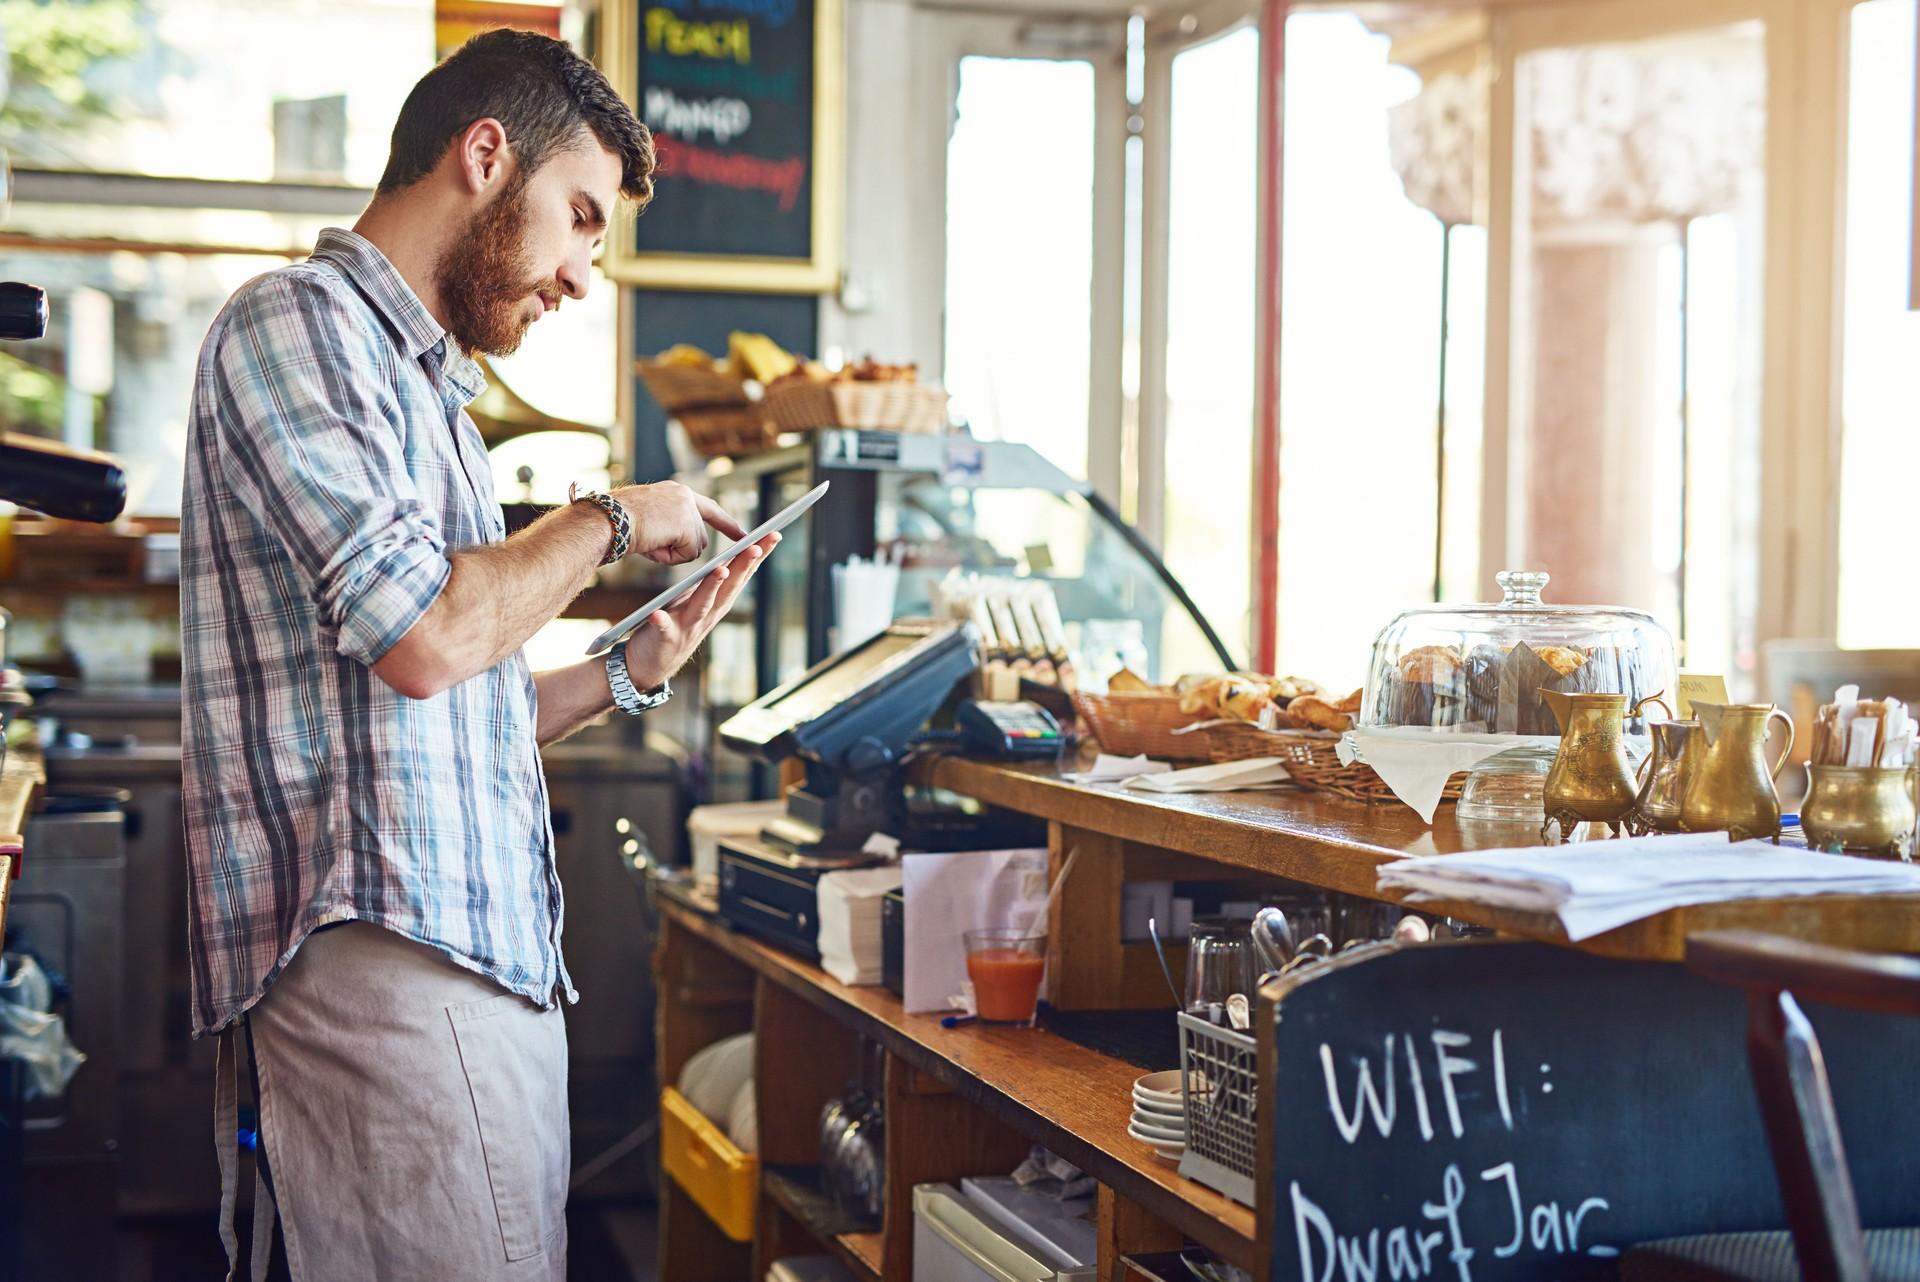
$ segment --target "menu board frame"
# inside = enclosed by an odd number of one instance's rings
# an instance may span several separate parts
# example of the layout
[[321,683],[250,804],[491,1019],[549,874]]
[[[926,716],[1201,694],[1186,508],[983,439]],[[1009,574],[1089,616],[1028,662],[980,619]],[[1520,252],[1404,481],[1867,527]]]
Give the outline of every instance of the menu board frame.
[[[662,289],[787,293],[828,293],[838,287],[841,264],[846,139],[845,0],[814,0],[810,233],[811,253],[806,257],[655,252],[638,250],[632,216],[617,220],[609,231],[600,265],[604,274],[618,283]],[[608,0],[601,12],[598,45],[600,65],[624,100],[641,115],[638,78],[643,4],[659,0]]]

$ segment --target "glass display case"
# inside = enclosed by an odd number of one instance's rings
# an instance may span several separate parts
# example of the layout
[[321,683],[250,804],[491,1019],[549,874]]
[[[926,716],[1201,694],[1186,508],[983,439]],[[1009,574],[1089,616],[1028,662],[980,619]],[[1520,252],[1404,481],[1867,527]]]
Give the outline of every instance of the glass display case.
[[709,494],[748,527],[828,479],[834,487],[808,516],[787,530],[783,544],[754,582],[752,592],[712,634],[699,668],[700,695],[658,726],[687,752],[706,800],[721,801],[772,795],[771,772],[717,745],[711,728],[736,710],[860,637],[838,636],[832,569],[854,556],[891,561],[900,567],[890,618],[927,616],[934,585],[953,570],[1045,580],[1053,590],[1085,683],[1096,690],[1123,665],[1154,681],[1237,667],[1225,645],[1153,551],[1098,495],[1024,444],[846,429],[818,432],[804,444],[741,460],[721,460],[681,480]]

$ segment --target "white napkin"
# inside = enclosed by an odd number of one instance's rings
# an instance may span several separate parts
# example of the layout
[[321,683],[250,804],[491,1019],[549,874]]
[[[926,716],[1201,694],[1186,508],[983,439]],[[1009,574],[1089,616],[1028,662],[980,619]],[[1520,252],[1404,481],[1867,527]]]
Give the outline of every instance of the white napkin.
[[1778,847],[1762,841],[1729,842],[1725,833],[1659,835],[1591,842],[1559,847],[1528,847],[1408,858],[1382,865],[1377,874],[1379,888],[1411,891],[1412,902],[1457,900],[1557,916],[1573,942],[1676,907],[1735,900],[1826,894],[1920,893],[1920,867],[1891,861],[1858,858]]
[[1169,794],[1234,791],[1270,787],[1286,782],[1291,778],[1280,758],[1257,758],[1215,764],[1134,777],[1127,780],[1125,786],[1132,789]]
[[1347,732],[1336,749],[1343,765],[1360,760],[1373,767],[1397,798],[1418,812],[1424,822],[1431,824],[1448,780],[1456,772],[1471,769],[1484,760],[1510,748],[1528,745],[1535,741],[1528,736],[1443,732],[1424,727],[1388,727]]
[[881,902],[886,893],[903,885],[903,870],[897,866],[834,872],[822,876],[818,883],[818,941],[822,968],[841,983],[851,986],[881,984],[882,980]]
[[1170,763],[1149,759],[1144,753],[1130,758],[1100,752],[1091,768],[1084,771],[1065,773],[1060,777],[1068,781],[1081,784],[1128,779],[1141,776],[1163,773],[1171,770]]

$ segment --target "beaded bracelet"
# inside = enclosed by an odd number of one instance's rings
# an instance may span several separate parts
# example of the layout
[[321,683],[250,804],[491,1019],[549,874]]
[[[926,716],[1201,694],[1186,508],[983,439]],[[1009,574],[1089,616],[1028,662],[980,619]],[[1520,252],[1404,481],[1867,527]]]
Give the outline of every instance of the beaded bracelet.
[[632,529],[630,517],[623,505],[608,494],[594,491],[580,493],[576,482],[569,487],[569,503],[585,502],[592,504],[606,515],[612,526],[612,539],[608,553],[599,564],[604,566],[619,562],[627,553],[631,544]]

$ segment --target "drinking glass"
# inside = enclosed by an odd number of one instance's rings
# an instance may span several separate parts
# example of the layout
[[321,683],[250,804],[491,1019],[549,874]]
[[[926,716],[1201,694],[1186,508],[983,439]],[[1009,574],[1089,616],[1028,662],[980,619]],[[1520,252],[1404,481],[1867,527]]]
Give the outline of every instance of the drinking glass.
[[1251,1002],[1255,990],[1256,964],[1249,920],[1221,917],[1199,917],[1191,922],[1185,993],[1186,1012],[1224,1024],[1227,1000],[1236,993]]
[[1038,992],[1045,973],[1046,935],[1033,933],[1030,929],[1000,928],[964,932],[969,980],[973,983],[977,1015],[982,1023],[1032,1027],[1035,1020]]

